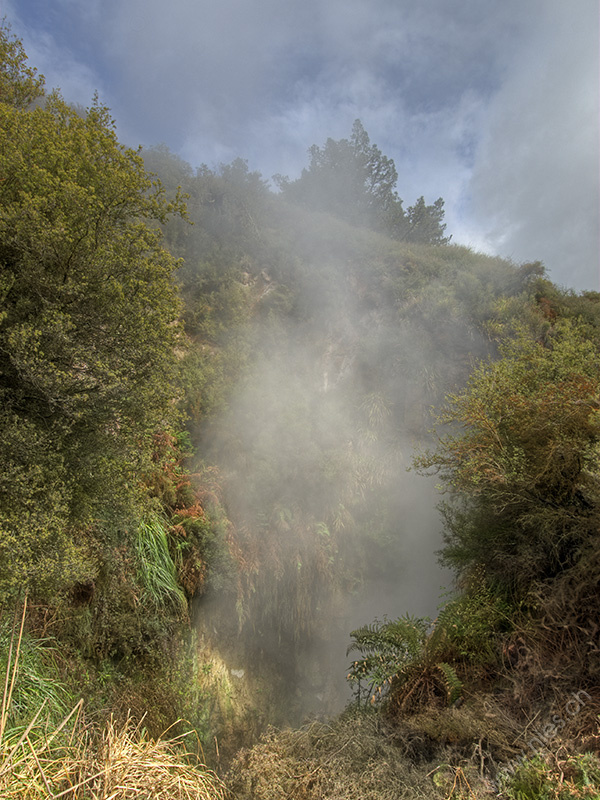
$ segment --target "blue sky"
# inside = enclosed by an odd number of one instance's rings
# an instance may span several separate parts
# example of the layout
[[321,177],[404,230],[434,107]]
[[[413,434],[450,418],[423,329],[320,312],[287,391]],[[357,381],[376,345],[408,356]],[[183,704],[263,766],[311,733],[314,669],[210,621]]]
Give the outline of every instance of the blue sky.
[[541,259],[555,282],[576,289],[599,289],[599,9],[597,0],[349,0],[95,0],[3,0],[3,13],[23,42],[32,64],[45,74],[49,87],[60,87],[65,99],[88,106],[95,90],[112,111],[122,140],[131,146],[164,143],[193,165],[225,163],[240,155],[268,179],[275,172],[295,176],[307,162],[307,147],[350,135],[353,120],[360,117],[373,142],[397,163],[399,194],[408,206],[422,193],[428,202],[444,196],[448,229],[455,241],[520,262]]

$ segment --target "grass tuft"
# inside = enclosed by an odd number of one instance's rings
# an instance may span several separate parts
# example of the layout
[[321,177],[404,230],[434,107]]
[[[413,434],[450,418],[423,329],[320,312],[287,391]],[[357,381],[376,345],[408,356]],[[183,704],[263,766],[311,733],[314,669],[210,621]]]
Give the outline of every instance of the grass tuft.
[[[53,691],[47,691],[50,684],[42,684],[40,695],[46,692],[37,709],[26,724],[22,722],[23,708],[14,714],[13,702],[22,695],[20,681],[31,681],[31,675],[21,674],[20,663],[26,638],[23,633],[26,610],[25,601],[19,626],[15,620],[8,645],[0,718],[0,797],[6,800],[49,800],[131,800],[225,800],[225,786],[215,774],[192,759],[183,746],[185,734],[172,738],[150,739],[140,723],[135,727],[129,717],[121,726],[111,718],[101,731],[85,721],[81,699],[57,723],[56,694],[57,684],[52,684]],[[30,693],[27,697],[29,706],[34,696]],[[35,653],[35,643],[29,646]]]
[[167,534],[164,523],[157,514],[151,514],[139,524],[136,546],[139,577],[145,591],[146,599],[158,608],[166,606],[170,606],[183,615],[187,614],[187,601],[184,593],[177,580],[177,571],[169,550]]

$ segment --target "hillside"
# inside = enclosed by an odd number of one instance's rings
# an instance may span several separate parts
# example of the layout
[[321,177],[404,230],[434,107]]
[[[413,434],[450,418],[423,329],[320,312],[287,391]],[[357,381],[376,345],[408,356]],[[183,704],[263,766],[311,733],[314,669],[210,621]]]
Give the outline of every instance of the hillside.
[[[600,294],[562,291],[546,278],[541,263],[518,265],[452,244],[445,231],[441,198],[428,207],[422,197],[405,211],[395,190],[396,170],[357,124],[350,139],[318,146],[301,178],[273,188],[244,162],[194,169],[162,146],[138,154],[120,145],[107,108],[73,109],[29,68],[19,43],[1,29],[0,292],[0,426],[0,587],[2,598],[0,665],[6,674],[0,732],[0,786],[13,797],[83,796],[118,750],[125,768],[144,759],[170,776],[189,752],[218,770],[235,797],[482,797],[496,786],[508,797],[598,797],[598,581]],[[192,796],[218,796],[226,790],[212,773],[187,761]],[[129,779],[117,774],[101,788],[108,795]],[[158,796],[142,779],[135,796]]]

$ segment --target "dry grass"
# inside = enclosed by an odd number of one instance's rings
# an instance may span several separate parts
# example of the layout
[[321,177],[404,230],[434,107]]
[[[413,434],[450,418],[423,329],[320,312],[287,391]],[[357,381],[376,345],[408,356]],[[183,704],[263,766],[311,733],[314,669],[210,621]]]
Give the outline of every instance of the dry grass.
[[79,719],[71,730],[67,741],[60,741],[59,731],[44,737],[36,727],[36,722],[14,742],[5,741],[0,753],[0,797],[5,798],[19,798],[29,800],[65,798],[69,800],[129,800],[221,800],[225,797],[223,784],[214,773],[190,763],[181,752],[177,740],[148,739],[140,729],[129,724],[118,728],[111,720],[106,726],[100,742],[95,742],[92,733]]
[[[578,755],[578,719],[565,726],[564,736],[553,741],[551,751],[534,752],[527,745],[533,730],[551,719],[552,710],[541,712],[526,725],[514,716],[501,697],[481,693],[467,696],[463,705],[457,708],[426,707],[417,714],[394,719],[372,711],[347,713],[329,724],[314,723],[299,730],[270,730],[254,748],[239,751],[226,779],[237,800],[405,800],[485,800],[490,797],[555,799],[600,798],[600,763],[590,754]],[[579,781],[570,795],[561,786],[568,775],[567,765]],[[512,774],[525,749],[527,756],[524,777]],[[547,793],[519,793],[519,786],[538,786]],[[495,780],[506,782],[504,794],[498,795]]]
[[436,747],[427,737],[402,733],[379,715],[373,714],[347,714],[330,724],[314,723],[299,730],[269,731],[259,744],[248,750],[242,750],[233,763],[228,778],[228,783],[238,800],[354,800],[443,800],[448,797],[481,797],[485,795],[471,793],[470,785],[481,789],[483,784],[475,770],[469,766],[462,768],[447,765],[447,775],[453,777],[448,786],[439,779],[438,766],[449,753],[442,747]]
[[182,742],[184,735],[169,739],[150,739],[140,724],[135,727],[129,718],[120,726],[110,719],[101,732],[86,723],[82,711],[82,700],[57,724],[52,724],[47,701],[43,700],[27,725],[17,724],[11,714],[11,706],[19,678],[19,653],[21,648],[26,607],[26,602],[19,627],[15,625],[9,647],[0,718],[0,795],[3,799],[36,800],[131,800],[225,800],[225,786],[215,774],[196,762],[186,753]]

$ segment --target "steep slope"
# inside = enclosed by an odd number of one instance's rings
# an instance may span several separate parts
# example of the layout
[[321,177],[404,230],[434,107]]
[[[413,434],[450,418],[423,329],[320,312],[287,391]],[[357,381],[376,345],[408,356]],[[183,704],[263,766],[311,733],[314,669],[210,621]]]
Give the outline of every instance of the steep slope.
[[[187,328],[204,396],[221,398],[210,410],[200,397],[190,405],[200,410],[190,431],[200,458],[219,468],[221,500],[230,524],[226,541],[231,558],[228,577],[196,604],[204,628],[219,630],[212,647],[230,648],[229,661],[269,675],[278,685],[288,720],[311,711],[326,712],[344,703],[344,652],[350,631],[368,617],[407,610],[425,615],[435,609],[442,583],[451,580],[437,569],[434,554],[442,542],[434,486],[408,472],[414,451],[430,441],[431,408],[442,403],[445,394],[463,386],[475,361],[496,351],[490,325],[502,319],[506,303],[525,308],[542,271],[540,265],[517,266],[458,247],[401,243],[332,216],[289,205],[240,161],[215,173],[205,169],[195,173],[164,151],[147,154],[147,165],[187,193],[191,226],[167,229],[167,239],[184,261],[180,276]],[[188,395],[199,392],[190,373]],[[214,378],[207,383],[207,364]]]

